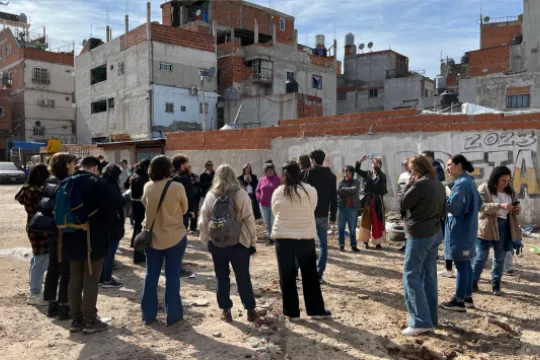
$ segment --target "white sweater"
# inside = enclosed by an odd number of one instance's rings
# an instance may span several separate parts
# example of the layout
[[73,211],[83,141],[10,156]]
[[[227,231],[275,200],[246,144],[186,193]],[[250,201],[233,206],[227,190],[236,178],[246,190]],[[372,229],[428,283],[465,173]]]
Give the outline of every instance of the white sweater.
[[305,192],[301,187],[297,187],[300,198],[294,193],[293,200],[285,196],[284,191],[285,187],[282,185],[275,190],[272,197],[272,211],[275,218],[272,230],[272,239],[317,239],[316,225],[314,213],[317,203],[318,198],[316,189],[308,184],[302,182]]

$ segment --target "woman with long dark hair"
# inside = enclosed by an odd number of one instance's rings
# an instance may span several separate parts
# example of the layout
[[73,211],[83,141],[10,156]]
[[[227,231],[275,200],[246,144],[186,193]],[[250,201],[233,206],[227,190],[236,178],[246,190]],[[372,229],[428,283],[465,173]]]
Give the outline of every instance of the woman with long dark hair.
[[325,309],[317,271],[315,241],[317,234],[314,213],[318,200],[316,188],[301,181],[300,166],[295,162],[288,162],[283,166],[282,183],[275,191],[272,197],[272,211],[275,218],[272,231],[272,237],[275,241],[283,303],[283,314],[292,319],[300,317],[298,293],[296,283],[296,277],[297,271],[295,263],[297,259],[301,271],[305,305],[308,316],[321,317],[327,317],[332,314]]
[[407,168],[412,172],[404,189],[404,194],[400,202],[400,210],[404,215],[405,231],[407,239],[404,264],[403,283],[406,305],[410,316],[407,328],[402,331],[403,335],[414,336],[430,331],[438,326],[438,298],[437,275],[436,267],[438,248],[443,238],[441,227],[441,220],[445,214],[446,195],[444,186],[436,177],[436,173],[431,163],[421,154],[408,161]]
[[37,231],[30,229],[29,226],[32,219],[37,212],[42,195],[42,189],[49,176],[49,172],[46,165],[42,164],[36,164],[30,171],[27,184],[26,183],[14,198],[22,205],[23,205],[27,214],[27,232],[32,248],[33,255],[30,262],[29,277],[29,292],[27,304],[32,305],[48,305],[42,298],[42,287],[43,279],[49,263],[48,246],[47,232]]
[[461,153],[450,158],[447,164],[448,172],[455,182],[447,199],[447,209],[448,216],[446,220],[445,239],[444,249],[445,253],[445,259],[454,261],[457,270],[455,295],[450,301],[440,304],[443,308],[454,311],[465,312],[467,307],[473,307],[472,291],[473,283],[473,273],[471,261],[475,254],[475,244],[477,239],[478,223],[478,213],[482,203],[481,199],[473,179],[470,174],[474,171],[474,167]]
[[252,173],[252,168],[250,164],[245,164],[242,170],[242,174],[237,179],[240,184],[243,188],[248,194],[250,198],[252,203],[253,213],[255,220],[260,219],[261,217],[261,213],[259,208],[259,204],[256,197],[255,192],[258,186],[259,182],[257,176]]
[[[150,165],[150,159],[144,159],[136,165],[135,173],[131,179],[131,188],[132,210],[134,225],[131,243],[131,247],[133,247],[135,238],[142,230],[142,224],[145,217],[145,208],[141,201],[143,194],[145,185],[149,180],[148,170]],[[146,262],[145,253],[141,251],[134,250],[134,255],[133,259],[135,264],[140,264]]]
[[43,188],[42,195],[38,210],[45,216],[50,219],[51,226],[48,232],[49,260],[49,264],[45,280],[44,297],[44,301],[49,301],[48,316],[53,317],[58,316],[58,320],[66,320],[70,318],[70,309],[68,297],[68,289],[70,278],[70,266],[63,244],[59,241],[58,230],[54,223],[53,210],[54,212],[56,190],[62,181],[68,177],[74,174],[76,165],[76,157],[68,153],[56,153],[51,158],[49,162],[49,170],[52,176],[47,180]]
[[494,258],[492,270],[492,290],[494,295],[501,296],[501,283],[506,255],[506,251],[513,251],[513,242],[521,242],[522,238],[517,216],[520,211],[519,203],[516,192],[511,185],[511,170],[505,166],[500,166],[494,168],[487,183],[481,184],[478,190],[483,203],[479,211],[478,228],[477,255],[474,262],[474,269],[473,290],[478,290],[478,283],[488,257],[490,248],[494,249]]
[[109,288],[120,287],[123,285],[112,277],[112,273],[115,259],[115,255],[120,241],[123,237],[125,233],[125,221],[124,206],[126,201],[122,195],[119,184],[122,173],[122,169],[117,164],[108,164],[103,170],[101,175],[108,185],[109,191],[109,202],[111,218],[109,219],[108,236],[108,253],[104,260],[100,282],[103,288]]

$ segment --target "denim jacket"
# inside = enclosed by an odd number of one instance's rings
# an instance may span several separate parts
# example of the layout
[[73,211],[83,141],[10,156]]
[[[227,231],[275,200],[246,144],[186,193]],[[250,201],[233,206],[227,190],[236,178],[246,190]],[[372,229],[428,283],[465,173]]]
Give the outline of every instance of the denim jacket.
[[482,201],[472,177],[468,173],[463,173],[455,182],[450,194],[447,199],[447,208],[448,216],[446,221],[445,242],[445,258],[448,260],[463,261],[470,260],[475,254],[475,246],[477,237],[478,225],[478,214]]

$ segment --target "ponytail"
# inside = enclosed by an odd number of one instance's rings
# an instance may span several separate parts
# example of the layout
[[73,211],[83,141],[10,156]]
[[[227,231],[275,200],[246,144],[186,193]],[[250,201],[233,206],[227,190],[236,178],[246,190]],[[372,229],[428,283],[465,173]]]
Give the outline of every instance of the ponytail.
[[457,165],[461,163],[463,171],[470,173],[474,172],[474,167],[471,162],[466,159],[464,155],[460,154],[459,154],[452,156],[452,162]]

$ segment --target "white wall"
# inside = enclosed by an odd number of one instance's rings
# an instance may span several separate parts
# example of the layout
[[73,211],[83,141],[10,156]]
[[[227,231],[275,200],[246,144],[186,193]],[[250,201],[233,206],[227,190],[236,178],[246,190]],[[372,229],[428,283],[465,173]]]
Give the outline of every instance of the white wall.
[[386,79],[384,83],[384,110],[391,110],[402,105],[404,100],[411,100],[418,99],[417,109],[424,109],[427,107],[433,107],[434,91],[434,84],[426,79],[424,81],[424,90],[428,89],[428,95],[426,98],[422,88],[423,75],[414,75],[412,76]]
[[[168,86],[154,85],[153,88],[154,99],[153,104],[153,127],[171,127],[175,121],[186,122],[197,124],[202,130],[202,117],[200,111],[200,105],[202,102],[202,91],[195,96],[190,95],[190,90]],[[208,107],[206,117],[206,130],[216,129],[217,125],[217,104],[218,94],[214,92],[205,91],[205,101]],[[166,113],[166,103],[174,103],[174,113]],[[185,106],[186,111],[182,113],[181,106]],[[179,129],[172,129],[167,131],[176,131]]]
[[[35,60],[25,60],[25,89],[32,89],[56,92],[69,93],[73,93],[75,89],[75,80],[73,74],[73,65],[69,65],[58,64]],[[40,68],[47,69],[50,77],[50,84],[43,84],[32,82],[34,68]]]
[[244,127],[262,127],[277,126],[280,120],[293,119],[297,118],[298,101],[296,94],[271,95],[266,96],[246,97],[239,100],[228,101],[224,103],[224,109],[225,123],[233,123],[236,116],[241,103],[242,108],[238,118],[238,125]]

